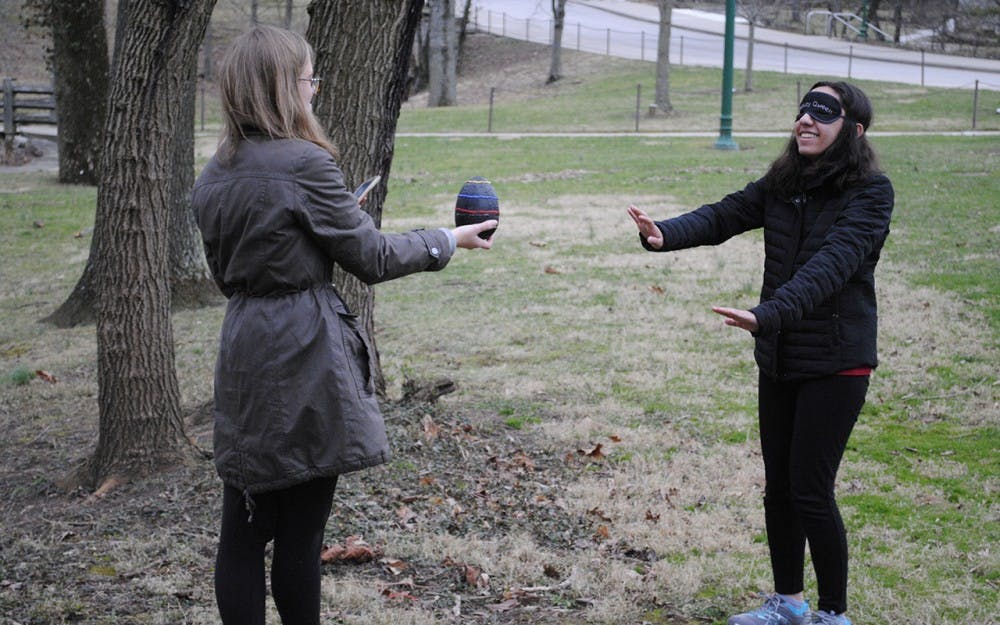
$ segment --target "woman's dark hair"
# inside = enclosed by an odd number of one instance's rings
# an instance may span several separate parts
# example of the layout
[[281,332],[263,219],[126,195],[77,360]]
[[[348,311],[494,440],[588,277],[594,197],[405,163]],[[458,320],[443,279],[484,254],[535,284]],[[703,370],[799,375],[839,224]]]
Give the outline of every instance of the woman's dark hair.
[[[799,154],[796,138],[792,137],[781,154],[771,165],[764,179],[771,190],[783,197],[789,198],[819,184],[829,185],[841,191],[861,183],[873,174],[881,173],[877,157],[867,139],[867,130],[873,118],[873,110],[870,100],[862,90],[849,83],[837,81],[817,81],[808,91],[824,86],[833,90],[838,94],[845,117],[841,130],[834,142],[818,157],[808,158]],[[865,131],[858,137],[855,124],[861,124]]]

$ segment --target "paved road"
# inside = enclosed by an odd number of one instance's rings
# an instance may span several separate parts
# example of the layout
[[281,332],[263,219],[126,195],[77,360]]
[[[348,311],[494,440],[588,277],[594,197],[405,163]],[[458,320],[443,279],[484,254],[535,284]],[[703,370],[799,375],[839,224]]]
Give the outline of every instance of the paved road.
[[[856,43],[841,39],[756,28],[753,67],[758,70],[779,71],[818,76],[876,80],[928,86],[972,89],[979,80],[979,89],[1000,91],[1000,61],[921,53],[888,46]],[[567,48],[643,60],[655,60],[659,14],[656,6],[623,0],[568,0],[563,45]],[[476,0],[472,17],[480,29],[504,36],[543,43],[551,42],[551,6],[549,0]],[[672,13],[671,62],[676,64],[722,67],[724,15],[676,8]],[[738,69],[746,65],[748,26],[744,20],[737,20],[734,62]],[[815,19],[813,28],[823,28],[822,19]]]

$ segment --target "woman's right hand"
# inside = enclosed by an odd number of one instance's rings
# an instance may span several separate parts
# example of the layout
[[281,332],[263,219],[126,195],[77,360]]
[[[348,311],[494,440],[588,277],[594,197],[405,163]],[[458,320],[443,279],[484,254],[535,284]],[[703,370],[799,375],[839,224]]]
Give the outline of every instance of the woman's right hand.
[[455,237],[456,247],[467,249],[491,249],[494,234],[485,240],[479,237],[480,232],[498,228],[498,220],[488,220],[483,222],[461,226],[455,228],[451,231]]
[[662,248],[664,242],[662,233],[651,218],[642,210],[631,204],[628,208],[628,213],[637,226],[640,234],[650,246],[656,249]]

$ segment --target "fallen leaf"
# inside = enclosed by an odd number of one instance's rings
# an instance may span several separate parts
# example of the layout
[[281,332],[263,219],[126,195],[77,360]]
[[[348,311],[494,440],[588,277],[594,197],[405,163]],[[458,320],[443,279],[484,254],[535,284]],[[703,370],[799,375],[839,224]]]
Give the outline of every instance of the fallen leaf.
[[664,500],[672,509],[677,508],[671,498],[679,494],[679,491],[675,488],[671,487],[666,491],[660,491],[662,496]]
[[101,499],[109,492],[115,488],[125,483],[124,479],[117,476],[112,476],[107,479],[83,502],[88,505],[93,503]]
[[407,506],[404,506],[396,510],[396,524],[403,528],[411,528],[415,525],[417,514],[412,509]]
[[548,564],[543,565],[543,571],[544,575],[550,578],[558,579],[561,575],[560,571],[554,565]]
[[358,564],[372,561],[381,555],[381,548],[372,546],[365,542],[361,536],[354,535],[346,538],[343,544],[337,544],[330,546],[324,546],[320,555],[321,563],[333,563],[337,562]]
[[658,295],[662,295],[666,292],[665,291],[662,287],[655,285],[653,285],[649,287],[650,291]]
[[621,437],[616,435],[610,435],[609,438],[612,442],[614,442],[618,443],[622,441]]
[[654,522],[658,522],[660,518],[660,514],[655,514],[650,510],[647,509],[645,516],[645,520]]
[[45,381],[53,384],[57,382],[57,378],[49,372],[42,370],[36,370],[36,376]]
[[535,247],[543,248],[547,246],[547,242],[541,241],[530,241],[529,244]]
[[596,459],[601,459],[607,456],[602,452],[602,444],[598,443],[594,448],[589,451],[586,451],[582,449],[577,449],[577,454],[585,456]]
[[384,558],[378,561],[389,570],[392,575],[397,576],[409,568],[409,564],[406,562],[398,559],[388,558]]
[[421,423],[424,439],[428,441],[432,440],[438,437],[440,433],[440,428],[429,415],[425,415],[422,420]]
[[544,273],[549,274],[558,275],[556,274],[561,274],[562,272],[556,268],[551,266],[546,266],[544,269]]
[[595,538],[606,540],[610,538],[610,532],[607,526],[601,525],[596,529],[595,534]]
[[464,565],[463,572],[463,579],[468,586],[476,588],[485,588],[489,586],[489,577],[478,568],[468,565]]
[[387,588],[382,591],[382,595],[387,597],[391,601],[401,602],[404,601],[410,601],[415,603],[419,600],[415,596],[408,592],[402,591],[394,591],[388,588]]
[[529,472],[534,472],[534,462],[523,450],[519,450],[510,455],[511,462],[515,465]]
[[588,514],[596,516],[602,520],[608,522],[612,519],[608,516],[601,510],[597,507],[595,507],[589,510],[588,509]]

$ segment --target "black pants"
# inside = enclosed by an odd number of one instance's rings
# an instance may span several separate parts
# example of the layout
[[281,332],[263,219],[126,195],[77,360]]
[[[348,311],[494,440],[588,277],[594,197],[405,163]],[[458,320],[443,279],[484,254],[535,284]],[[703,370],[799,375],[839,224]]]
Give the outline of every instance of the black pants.
[[845,531],[834,494],[835,479],[847,442],[864,402],[869,380],[868,376],[830,376],[798,382],[776,382],[762,375],[759,384],[759,409],[760,431],[766,479],[764,502],[766,527],[776,593],[794,594],[804,589],[804,553],[807,540],[817,580],[819,609],[841,613],[847,609],[848,551]]
[[248,522],[251,512],[241,491],[228,485],[224,488],[222,519],[215,574],[215,593],[222,622],[227,625],[265,625],[265,545],[274,539],[271,573],[272,593],[283,625],[318,625],[320,602],[320,555],[325,524],[330,514],[337,478],[318,479],[281,490],[257,494],[251,497],[252,520]]

